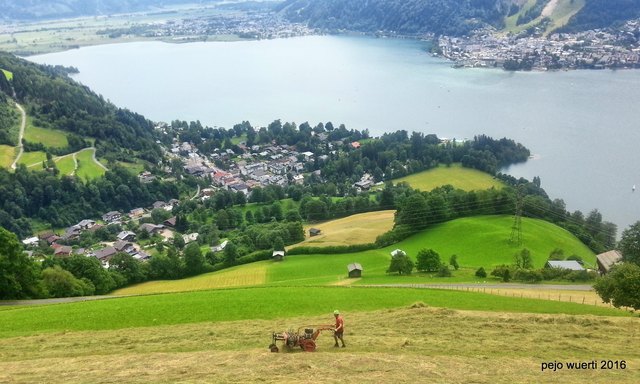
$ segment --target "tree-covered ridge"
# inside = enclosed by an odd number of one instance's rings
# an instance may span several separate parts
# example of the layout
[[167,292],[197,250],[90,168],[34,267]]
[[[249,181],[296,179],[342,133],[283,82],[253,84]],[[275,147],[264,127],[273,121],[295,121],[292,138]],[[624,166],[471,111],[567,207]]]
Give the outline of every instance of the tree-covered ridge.
[[[0,144],[15,146],[17,143],[18,138],[11,129],[13,127],[17,127],[19,123],[19,116],[8,97],[0,92]],[[2,76],[0,72],[0,79]]]
[[636,0],[587,0],[585,5],[580,12],[573,16],[565,27],[560,30],[563,32],[574,32],[602,28],[614,27],[620,25],[629,20],[640,18],[640,2]]
[[13,73],[13,79],[10,84],[6,82],[0,83],[0,92],[6,97],[13,97],[14,91],[17,101],[26,107],[28,115],[33,118],[33,123],[43,128],[51,128],[66,131],[82,137],[95,138],[98,154],[113,153],[122,158],[140,157],[155,162],[160,158],[160,151],[154,140],[152,123],[140,115],[125,109],[120,109],[96,94],[87,87],[79,84],[68,76],[69,69],[58,66],[54,67],[31,63],[8,53],[0,52],[0,68],[7,69]]
[[287,0],[279,8],[289,20],[300,22],[307,22],[312,27],[334,30],[341,29],[369,32],[386,31],[404,34],[430,33],[454,35],[461,35],[479,27],[490,25],[501,27],[512,2],[507,0],[355,0]]

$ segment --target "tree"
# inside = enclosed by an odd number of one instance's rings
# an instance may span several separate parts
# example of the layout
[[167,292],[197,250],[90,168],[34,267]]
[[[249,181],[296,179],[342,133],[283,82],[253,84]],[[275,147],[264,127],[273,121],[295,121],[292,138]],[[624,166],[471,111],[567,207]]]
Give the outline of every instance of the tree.
[[432,249],[423,249],[418,252],[417,259],[417,270],[421,271],[434,272],[439,270],[442,263],[440,259],[440,255]]
[[451,256],[449,261],[449,265],[453,266],[455,270],[457,270],[459,269],[459,265],[457,261],[457,254],[456,256],[455,254]]
[[16,236],[12,233],[0,227],[0,298],[5,299],[13,299],[36,298],[42,296],[42,288],[39,282],[38,268],[34,262],[22,251],[22,248]]
[[611,302],[616,307],[630,307],[636,310],[640,310],[640,266],[633,263],[626,262],[619,265],[614,266],[606,276],[597,279],[594,288],[603,301],[607,303]]
[[442,277],[450,277],[452,274],[448,266],[444,264],[441,264],[439,269],[438,270],[437,276]]
[[274,238],[273,243],[273,249],[276,251],[283,251],[284,249],[284,243],[281,237],[279,236],[278,236]]
[[178,233],[175,233],[173,239],[173,244],[176,248],[181,250],[182,249],[185,247],[185,241],[183,237],[183,236]]
[[197,242],[193,242],[186,246],[184,252],[184,256],[186,271],[186,275],[196,275],[201,273],[205,271],[205,259],[201,252],[199,244]]
[[560,260],[564,260],[564,252],[563,250],[559,248],[556,248],[550,252],[548,260],[552,260],[556,261]]
[[533,262],[531,254],[529,250],[525,248],[520,251],[520,252],[515,254],[514,257],[514,263],[516,267],[524,269],[532,269],[533,267]]
[[475,272],[475,276],[481,278],[486,278],[487,276],[487,274],[484,268],[482,267],[481,267]]
[[621,239],[619,244],[620,250],[622,254],[625,261],[634,263],[640,266],[640,220],[623,231]]
[[230,266],[235,265],[238,257],[238,253],[237,248],[235,244],[231,242],[228,242],[224,250],[224,261],[225,265]]
[[392,257],[389,268],[388,267],[387,273],[392,273],[396,272],[400,275],[407,275],[411,274],[412,270],[413,270],[415,265],[413,261],[406,255],[398,255],[393,257]]
[[120,252],[115,255],[109,262],[109,270],[120,273],[126,280],[128,284],[138,283],[146,280],[146,276],[142,267],[141,262],[136,259],[132,256],[126,253]]
[[95,288],[91,282],[87,279],[78,279],[74,277],[72,273],[63,269],[58,265],[47,268],[42,272],[42,276],[43,284],[49,294],[50,297],[70,297],[92,295],[94,294]]

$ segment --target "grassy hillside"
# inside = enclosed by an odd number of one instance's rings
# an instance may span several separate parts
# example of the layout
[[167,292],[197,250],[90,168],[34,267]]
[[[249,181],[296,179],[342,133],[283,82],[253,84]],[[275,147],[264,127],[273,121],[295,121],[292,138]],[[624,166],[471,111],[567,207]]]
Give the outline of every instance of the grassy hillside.
[[25,130],[24,138],[28,141],[35,143],[41,143],[48,147],[57,148],[63,148],[69,146],[65,132],[53,129],[48,129],[39,127],[32,124],[31,119],[27,118],[28,123]]
[[566,25],[574,15],[578,14],[585,6],[586,0],[553,0],[547,1],[545,6],[539,16],[529,22],[517,25],[518,18],[523,16],[529,11],[534,8],[539,0],[526,0],[518,13],[505,18],[505,31],[513,33],[518,33],[523,31],[542,22],[543,18],[547,18],[551,21],[545,26],[547,34]]
[[[566,255],[576,254],[581,256],[587,264],[595,264],[595,256],[590,250],[565,230],[544,221],[522,218],[523,245],[516,245],[509,242],[513,218],[509,216],[483,216],[460,219],[438,225],[392,246],[386,248],[348,254],[326,255],[319,254],[288,256],[284,262],[278,263],[267,261],[188,279],[170,282],[149,282],[116,291],[116,295],[159,293],[170,291],[182,291],[231,286],[247,286],[259,284],[296,286],[346,284],[362,285],[399,283],[410,284],[493,281],[491,277],[483,279],[475,277],[474,272],[481,265],[490,272],[494,266],[513,263],[513,256],[523,248],[529,248],[536,268],[542,267],[553,249],[562,248]],[[457,254],[461,269],[448,278],[438,278],[428,274],[415,273],[410,276],[386,275],[391,251],[397,248],[404,250],[413,260],[421,248],[432,248],[440,254],[442,261],[447,262],[451,254]],[[356,261],[364,267],[363,278],[356,280],[347,279],[347,265]],[[254,275],[254,268],[265,269],[266,277],[264,281],[240,278],[245,267],[248,275]],[[236,276],[233,282],[228,282],[227,274]]]
[[0,71],[2,71],[7,80],[12,81],[13,79],[13,73],[9,71],[2,69],[0,69]]
[[413,188],[425,191],[429,191],[441,186],[449,184],[455,188],[467,191],[488,189],[493,188],[501,188],[505,185],[487,173],[472,169],[463,167],[459,164],[454,164],[449,167],[442,165],[436,168],[393,180],[394,183],[406,182]]

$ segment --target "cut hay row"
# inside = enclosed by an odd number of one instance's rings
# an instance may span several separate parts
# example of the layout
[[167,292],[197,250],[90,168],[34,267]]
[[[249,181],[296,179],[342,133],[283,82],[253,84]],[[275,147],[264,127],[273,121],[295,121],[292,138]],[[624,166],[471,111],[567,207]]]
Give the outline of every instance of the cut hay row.
[[[91,383],[192,382],[282,383],[287,382],[345,383],[411,383],[434,382],[459,383],[531,383],[535,382],[590,383],[635,383],[640,381],[640,353],[636,347],[640,342],[640,327],[637,319],[582,316],[515,314],[459,311],[418,306],[367,312],[344,311],[346,348],[334,349],[331,333],[320,334],[317,352],[307,353],[299,351],[271,353],[267,350],[272,333],[307,325],[332,323],[331,310],[316,315],[262,320],[215,322],[96,331],[68,331],[52,334],[0,339],[0,382],[23,383],[43,382],[54,383]],[[594,360],[625,361],[626,369],[604,370],[564,370],[542,372],[541,363],[550,361],[586,362]]]

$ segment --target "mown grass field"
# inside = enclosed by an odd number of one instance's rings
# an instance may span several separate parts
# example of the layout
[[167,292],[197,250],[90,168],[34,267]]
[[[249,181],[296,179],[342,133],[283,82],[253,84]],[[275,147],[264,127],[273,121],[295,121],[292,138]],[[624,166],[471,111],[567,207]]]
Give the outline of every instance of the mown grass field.
[[25,131],[24,138],[28,141],[37,143],[41,143],[48,147],[57,148],[63,148],[69,146],[65,132],[53,129],[47,129],[35,126],[31,122],[28,118],[28,123]]
[[[640,342],[638,319],[564,315],[511,314],[487,312],[474,312],[424,307],[410,308],[406,307],[373,311],[344,311],[347,349],[333,349],[331,333],[322,333],[318,339],[318,349],[314,354],[296,351],[274,354],[267,351],[271,333],[309,324],[325,324],[333,321],[329,311],[312,315],[288,315],[283,312],[279,318],[126,328],[114,330],[82,331],[67,330],[63,332],[0,339],[0,381],[15,383],[47,382],[52,383],[176,383],[376,383],[541,383],[634,383],[640,381],[640,353],[634,346]],[[593,359],[626,359],[627,370],[606,370],[541,372],[541,362],[546,361],[589,361]]]
[[0,167],[5,168],[9,168],[12,164],[15,158],[16,154],[16,147],[5,145],[0,145]]
[[[373,243],[378,236],[392,229],[394,224],[394,210],[386,210],[353,215],[345,218],[333,220],[323,223],[304,225],[306,239],[302,242],[289,247],[289,248],[300,246],[316,246],[321,247],[325,246],[346,245]],[[321,230],[322,234],[312,237],[309,236],[309,228],[316,228]]]
[[94,149],[85,149],[77,153],[76,157],[78,162],[78,169],[76,175],[80,178],[86,180],[94,179],[100,177],[104,175],[106,171],[96,163],[93,159],[93,153]]
[[499,189],[504,186],[500,181],[495,179],[488,174],[474,169],[465,168],[458,164],[453,164],[449,167],[442,165],[436,168],[418,173],[405,177],[393,180],[394,185],[401,182],[406,182],[413,188],[425,191],[429,191],[441,186],[449,184],[455,188],[467,191],[476,190],[483,190],[493,188]]

